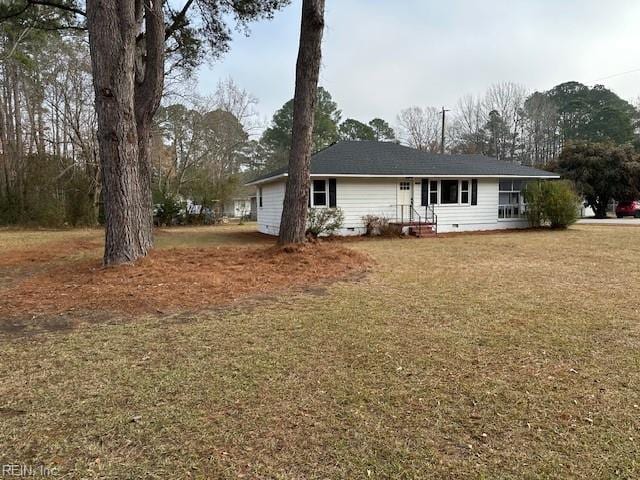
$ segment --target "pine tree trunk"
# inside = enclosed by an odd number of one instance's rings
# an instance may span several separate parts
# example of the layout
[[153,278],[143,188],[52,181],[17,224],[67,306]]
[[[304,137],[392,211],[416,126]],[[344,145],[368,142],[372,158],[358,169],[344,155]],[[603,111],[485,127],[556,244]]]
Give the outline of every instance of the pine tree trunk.
[[[146,255],[153,246],[151,191],[151,174],[148,144],[151,120],[159,105],[163,86],[164,44],[163,1],[145,0],[143,10],[140,3],[126,0],[87,0],[87,17],[98,123],[98,142],[104,193],[105,227],[105,241],[104,264],[109,265],[132,262]],[[144,46],[136,45],[142,11],[145,13]]]
[[151,125],[150,121],[146,121],[137,123],[138,147],[138,164],[140,179],[140,200],[148,213],[143,220],[145,223],[145,229],[152,232],[153,230],[153,222],[152,179],[152,175],[150,139]]
[[148,205],[144,201],[138,157],[139,150],[135,111],[135,79],[136,27],[134,2],[123,0],[87,0],[87,17],[98,123],[98,139],[103,178],[105,209],[105,241],[104,264],[109,265],[131,262],[147,254],[152,245],[152,234],[147,217],[151,215]]
[[138,51],[138,67],[136,75],[135,108],[138,143],[138,165],[141,182],[141,201],[149,213],[145,218],[145,229],[153,231],[152,198],[151,133],[153,117],[160,105],[164,83],[165,27],[164,21],[163,2],[159,0],[143,0],[145,29],[144,44]]
[[325,0],[303,0],[300,42],[296,70],[296,83],[294,101],[292,140],[286,189],[280,226],[278,244],[283,245],[294,243],[304,243],[305,239],[310,177],[310,161],[315,108],[317,99],[317,88],[321,59],[321,45],[324,27],[324,16]]

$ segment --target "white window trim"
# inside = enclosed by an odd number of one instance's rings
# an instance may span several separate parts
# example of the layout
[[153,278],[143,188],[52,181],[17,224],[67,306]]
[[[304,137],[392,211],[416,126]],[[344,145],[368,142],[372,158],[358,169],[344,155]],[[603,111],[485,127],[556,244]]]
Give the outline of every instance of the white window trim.
[[[434,179],[427,179],[428,181],[428,204],[431,206],[435,206],[439,205],[440,186],[439,181],[440,180]],[[432,187],[432,182],[436,182],[436,191],[434,192],[431,187]],[[436,199],[435,203],[432,201],[432,193],[435,193]]]
[[[310,202],[311,208],[321,207],[322,208],[328,208],[330,203],[329,196],[329,190],[328,179],[316,179],[311,179],[310,194]],[[323,181],[325,185],[324,194],[325,192],[325,205],[315,205],[315,200],[314,196],[315,190],[315,183],[313,183],[317,181]]]
[[[498,222],[521,222],[526,221],[526,205],[522,192],[522,182],[519,190],[513,190],[513,184],[511,190],[500,190],[500,182],[504,179],[498,179],[498,207],[497,216]],[[519,202],[518,207],[520,213],[518,217],[500,218],[499,215],[499,211],[501,207],[510,207],[516,204],[510,204],[506,205],[500,203],[500,193],[515,193],[516,191],[519,195]],[[512,179],[507,179],[512,182],[514,179]],[[516,181],[521,179],[515,179]]]
[[[459,202],[461,206],[471,206],[472,184],[472,183],[471,179],[465,179],[460,179],[459,184]],[[467,202],[462,202],[462,192],[463,194],[462,186],[462,182],[467,182],[467,187],[466,191],[467,195]]]
[[[437,179],[428,179],[429,183],[428,187],[429,193],[429,200],[430,204],[439,207],[458,207],[462,206],[464,207],[471,206],[472,186],[472,178],[439,178]],[[458,180],[458,203],[442,203],[442,186],[441,184],[442,180]],[[436,181],[438,185],[437,190],[437,203],[433,204],[431,202],[431,181]],[[462,203],[462,181],[468,181],[468,202]]]

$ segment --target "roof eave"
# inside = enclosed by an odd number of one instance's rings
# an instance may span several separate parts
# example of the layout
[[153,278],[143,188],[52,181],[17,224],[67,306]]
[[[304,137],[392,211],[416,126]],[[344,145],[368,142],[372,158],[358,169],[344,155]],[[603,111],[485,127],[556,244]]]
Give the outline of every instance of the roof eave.
[[338,178],[342,177],[363,178],[501,178],[505,177],[514,178],[529,178],[552,179],[557,179],[562,178],[558,175],[554,174],[545,175],[527,174],[336,174],[324,173],[322,174],[311,174],[310,177],[333,177]]
[[[518,178],[541,179],[560,179],[561,177],[555,174],[543,175],[528,174],[524,175],[518,174],[430,174],[330,174],[332,173],[316,174],[312,173],[310,177],[354,178],[412,178],[416,177],[421,178],[427,178],[431,177],[436,178]],[[287,172],[262,179],[259,179],[245,184],[245,186],[253,186],[271,182],[288,176]]]
[[244,184],[244,186],[253,186],[265,183],[268,183],[277,179],[287,177],[289,173],[283,173],[264,178],[255,180]]

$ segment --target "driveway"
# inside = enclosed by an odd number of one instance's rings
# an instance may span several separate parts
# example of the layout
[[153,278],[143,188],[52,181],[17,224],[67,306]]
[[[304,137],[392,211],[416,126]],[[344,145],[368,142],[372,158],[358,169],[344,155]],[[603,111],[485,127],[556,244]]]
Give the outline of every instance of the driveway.
[[636,226],[640,226],[640,218],[625,217],[620,219],[616,218],[597,219],[593,218],[584,218],[577,221],[577,224],[588,225],[588,224],[599,225],[617,225]]

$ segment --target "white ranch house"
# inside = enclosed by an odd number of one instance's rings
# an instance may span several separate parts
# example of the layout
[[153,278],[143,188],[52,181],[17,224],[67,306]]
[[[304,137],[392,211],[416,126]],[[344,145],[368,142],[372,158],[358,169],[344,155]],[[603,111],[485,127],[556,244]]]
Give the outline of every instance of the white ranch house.
[[[479,155],[436,155],[388,142],[360,141],[338,142],[312,156],[310,208],[341,208],[344,213],[344,226],[338,233],[342,235],[359,235],[365,233],[364,215],[383,216],[411,233],[454,232],[522,228],[528,227],[521,191],[528,180],[560,178],[556,174]],[[249,183],[257,188],[257,219],[259,231],[271,235],[278,235],[287,174],[284,168],[262,176]]]

